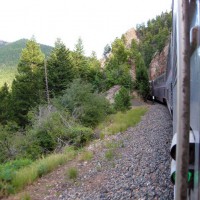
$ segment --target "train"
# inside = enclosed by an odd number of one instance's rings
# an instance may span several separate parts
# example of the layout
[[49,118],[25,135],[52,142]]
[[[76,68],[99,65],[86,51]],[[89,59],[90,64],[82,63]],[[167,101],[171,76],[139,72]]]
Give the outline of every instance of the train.
[[200,199],[200,137],[200,0],[172,0],[172,32],[171,34],[166,68],[165,72],[155,79],[150,81],[151,95],[153,99],[166,104],[172,117],[173,123],[173,135],[170,152],[172,160],[171,163],[171,180],[174,185],[174,199],[179,200],[195,200]]

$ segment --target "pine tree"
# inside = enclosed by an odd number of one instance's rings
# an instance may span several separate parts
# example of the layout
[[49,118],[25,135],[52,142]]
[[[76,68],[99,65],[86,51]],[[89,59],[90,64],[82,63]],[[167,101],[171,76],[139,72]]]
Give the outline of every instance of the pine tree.
[[9,89],[6,83],[5,82],[4,87],[3,85],[0,89],[0,124],[6,124],[9,119],[10,101],[10,96]]
[[35,40],[29,40],[26,45],[26,48],[23,49],[22,52],[18,66],[18,74],[13,82],[12,87],[12,96],[13,114],[13,118],[19,125],[24,126],[28,123],[27,114],[31,108],[32,107],[34,107],[42,101],[44,92],[44,56],[42,52],[41,51],[40,47],[36,42]]
[[115,96],[114,100],[115,100],[114,106],[116,110],[120,111],[124,111],[130,109],[131,105],[130,99],[131,100],[129,93],[129,91],[124,87],[123,86]]
[[136,69],[136,82],[135,86],[141,96],[146,100],[146,98],[149,93],[149,80],[148,76],[147,67],[146,68],[144,60],[141,54],[138,50],[139,50],[138,44],[133,40],[131,46],[130,53],[130,57],[133,62],[134,62]]
[[109,44],[108,44],[104,47],[104,51],[103,54],[104,58],[108,59],[107,58],[109,57],[107,57],[110,52],[111,52],[111,48]]
[[93,51],[90,57],[88,57],[87,62],[88,68],[87,81],[91,83],[91,84],[95,86],[95,88],[99,86],[98,85],[97,81],[99,77],[100,75],[101,77],[101,70],[100,70],[101,68],[100,67],[101,65],[96,56],[96,53]]
[[75,46],[74,52],[72,52],[73,63],[75,70],[75,74],[76,78],[81,78],[86,81],[87,81],[87,77],[89,72],[88,73],[89,68],[88,70],[88,65],[86,57],[84,55],[84,48],[83,43],[81,38],[79,38],[76,45]]
[[62,94],[62,91],[66,89],[68,85],[72,80],[74,77],[74,71],[72,63],[70,58],[70,54],[69,50],[65,47],[64,43],[59,39],[57,39],[57,41],[55,43],[55,47],[51,53],[49,58],[47,61],[47,68],[48,80],[50,95],[52,97]]

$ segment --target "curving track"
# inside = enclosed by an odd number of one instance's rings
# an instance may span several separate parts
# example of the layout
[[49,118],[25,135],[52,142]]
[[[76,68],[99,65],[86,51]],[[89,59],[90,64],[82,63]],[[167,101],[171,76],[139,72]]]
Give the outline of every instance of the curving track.
[[[113,161],[105,161],[104,154],[104,150],[96,152],[95,157],[92,162],[82,166],[80,166],[80,172],[82,172],[79,179],[75,185],[66,185],[61,189],[65,191],[60,191],[59,200],[73,199],[96,200],[100,199],[105,200],[111,199],[112,200],[124,199],[125,200],[130,199],[139,200],[154,199],[167,200],[173,199],[173,187],[169,179],[170,175],[170,155],[169,150],[172,137],[172,120],[166,107],[162,105],[157,104],[151,106],[148,113],[144,116],[142,121],[134,128],[130,128],[124,133],[116,135],[114,140],[123,141],[123,145],[117,149],[116,156]],[[85,167],[91,170],[84,170]]]

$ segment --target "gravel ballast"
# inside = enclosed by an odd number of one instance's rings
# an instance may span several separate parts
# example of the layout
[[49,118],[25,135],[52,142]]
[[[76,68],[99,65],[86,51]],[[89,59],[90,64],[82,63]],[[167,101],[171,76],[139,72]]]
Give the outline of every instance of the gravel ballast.
[[91,161],[79,163],[78,168],[79,172],[79,178],[74,182],[68,182],[57,188],[57,197],[48,196],[44,199],[74,200],[72,199],[95,200],[108,200],[129,199],[144,200],[148,199],[173,200],[173,186],[170,180],[170,147],[172,136],[172,121],[166,106],[156,104],[149,106],[149,110],[136,127],[130,128],[126,131],[118,134],[107,139],[107,143],[109,141],[118,144],[117,148],[113,150],[114,154],[110,160],[106,159],[105,153],[110,150],[105,148],[105,145],[101,140],[99,145],[89,147],[94,153],[94,157]]

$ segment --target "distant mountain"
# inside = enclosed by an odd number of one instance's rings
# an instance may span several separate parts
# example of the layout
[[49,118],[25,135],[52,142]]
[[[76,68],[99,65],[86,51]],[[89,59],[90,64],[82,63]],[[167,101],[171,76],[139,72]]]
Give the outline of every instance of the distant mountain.
[[0,47],[6,46],[5,45],[9,42],[6,42],[2,40],[0,40]]
[[[5,41],[0,41],[0,47],[1,45],[0,52],[0,68],[3,65],[9,65],[7,66],[13,65],[11,66],[16,65],[17,67],[17,63],[18,64],[22,49],[25,48],[26,44],[28,40],[26,39],[21,39],[19,40],[11,43],[3,42]],[[52,49],[52,47],[46,45],[40,44],[41,49],[44,54],[48,56],[50,53]]]
[[[0,40],[0,87],[6,82],[11,86],[12,81],[14,78],[17,72],[17,67],[22,50],[22,49],[26,47],[27,39],[20,39],[20,40],[10,43]],[[41,44],[40,45],[41,49],[43,53],[47,56],[48,56],[53,48],[53,47]]]

